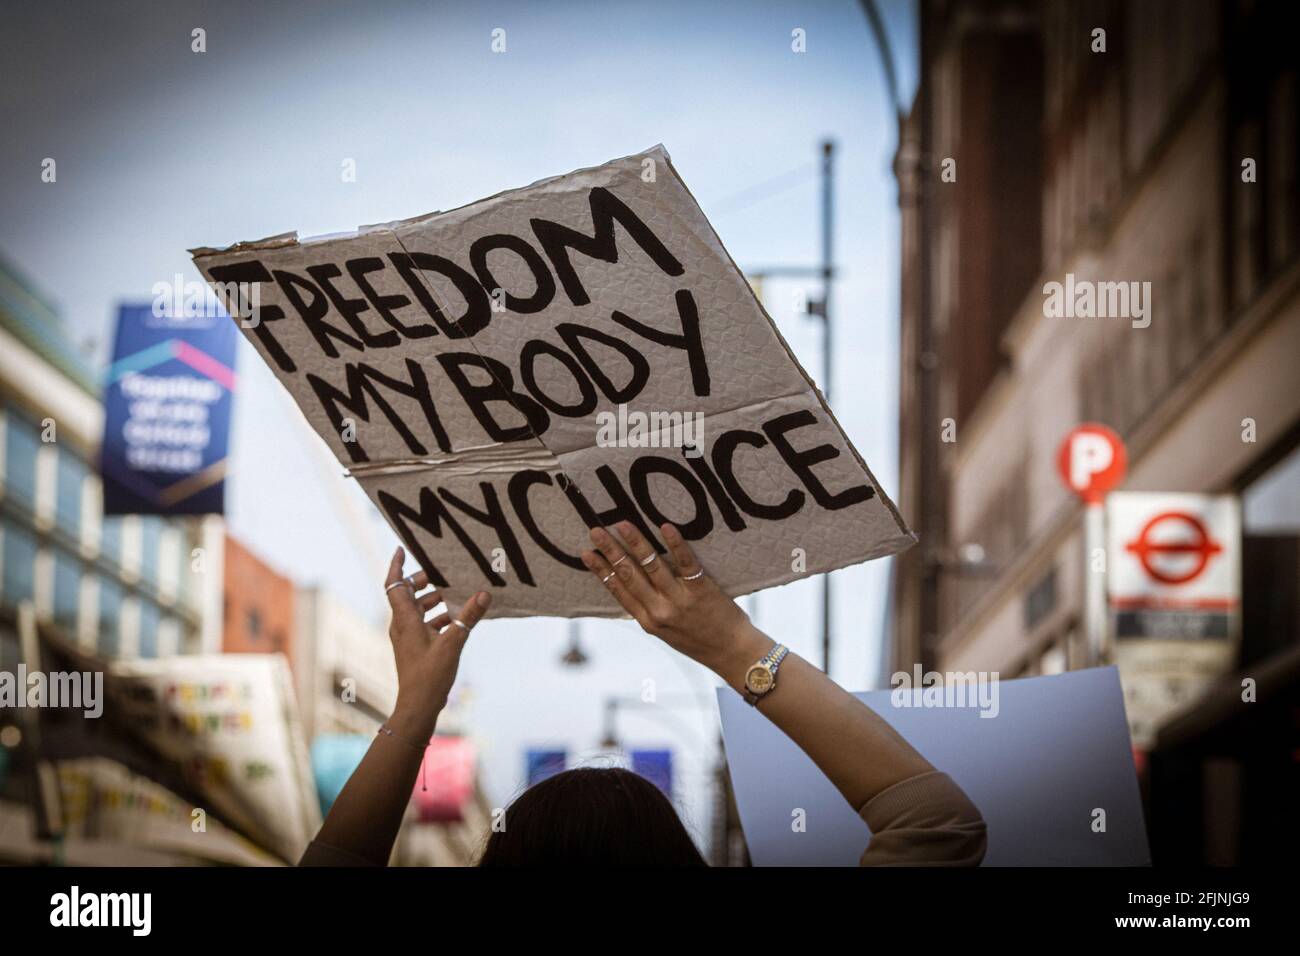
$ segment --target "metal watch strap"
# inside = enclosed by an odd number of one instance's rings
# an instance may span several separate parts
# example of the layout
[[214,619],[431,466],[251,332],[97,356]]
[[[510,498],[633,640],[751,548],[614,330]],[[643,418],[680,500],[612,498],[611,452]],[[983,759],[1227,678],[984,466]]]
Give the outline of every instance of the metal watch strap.
[[746,685],[743,694],[744,700],[752,706],[756,706],[758,701],[775,689],[775,679],[780,665],[790,651],[786,646],[778,643],[766,654],[750,667],[751,671],[754,666],[763,666],[770,672],[773,678],[773,685],[761,694],[754,694]]

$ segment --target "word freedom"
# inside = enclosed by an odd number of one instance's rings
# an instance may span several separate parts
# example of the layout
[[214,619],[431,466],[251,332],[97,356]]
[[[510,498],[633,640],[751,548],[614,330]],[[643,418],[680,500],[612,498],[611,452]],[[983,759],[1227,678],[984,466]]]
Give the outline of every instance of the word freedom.
[[[492,234],[474,241],[468,253],[473,272],[445,257],[419,252],[357,258],[308,266],[303,273],[268,268],[256,259],[214,266],[209,273],[218,282],[275,282],[322,354],[332,360],[343,359],[340,348],[358,356],[441,335],[451,340],[471,339],[489,326],[497,300],[511,313],[541,313],[562,290],[574,307],[592,302],[569,257],[572,250],[613,264],[619,261],[614,229],[617,221],[666,275],[681,276],[685,270],[647,226],[610,191],[597,187],[589,192],[594,236],[536,218],[530,224],[554,271],[527,241],[509,234]],[[674,297],[681,327],[675,333],[653,328],[618,310],[609,318],[629,334],[630,340],[576,323],[560,323],[554,327],[564,346],[537,337],[524,342],[518,351],[517,376],[505,363],[472,350],[439,352],[434,370],[408,356],[404,378],[387,375],[360,359],[341,361],[341,383],[307,371],[305,378],[336,431],[344,432],[348,412],[366,423],[372,419],[371,401],[415,457],[432,453],[388,398],[396,396],[415,401],[438,451],[453,452],[434,394],[446,394],[430,385],[429,372],[440,373],[491,439],[503,443],[545,436],[553,416],[585,420],[595,412],[602,394],[612,404],[631,403],[650,381],[650,364],[639,346],[648,342],[684,352],[696,396],[710,395],[710,377],[700,332],[700,317],[694,294],[683,288]],[[278,305],[263,305],[252,331],[281,372],[296,374],[299,365],[278,340],[275,328],[288,317]],[[489,268],[488,254],[499,250],[515,254],[526,264],[537,287],[525,298],[501,289]],[[457,317],[448,317],[429,292],[428,272],[450,281],[462,299]],[[411,295],[379,295],[370,276],[392,268]],[[573,387],[547,390],[541,382],[543,361],[549,372],[562,371]],[[361,441],[345,443],[353,463],[370,461]],[[360,298],[338,287],[345,270]],[[331,310],[343,318],[346,329],[330,321]],[[366,312],[379,317],[367,325]]]

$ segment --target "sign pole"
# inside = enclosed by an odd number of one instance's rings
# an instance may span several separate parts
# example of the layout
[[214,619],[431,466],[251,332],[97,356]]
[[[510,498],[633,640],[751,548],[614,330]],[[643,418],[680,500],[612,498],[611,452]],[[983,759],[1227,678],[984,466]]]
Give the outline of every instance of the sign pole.
[[1086,667],[1096,667],[1103,663],[1107,641],[1108,619],[1106,564],[1102,562],[1100,570],[1095,569],[1094,562],[1099,548],[1104,555],[1106,546],[1104,503],[1107,493],[1122,482],[1127,468],[1127,452],[1121,439],[1112,429],[1098,423],[1084,423],[1071,430],[1060,445],[1057,458],[1058,469],[1067,488],[1083,501],[1083,561],[1082,570],[1084,586],[1082,614],[1085,640]]
[[1084,616],[1087,656],[1087,667],[1101,666],[1104,662],[1107,627],[1107,607],[1105,565],[1099,571],[1093,566],[1094,556],[1105,547],[1105,523],[1104,506],[1101,501],[1090,501],[1084,507]]

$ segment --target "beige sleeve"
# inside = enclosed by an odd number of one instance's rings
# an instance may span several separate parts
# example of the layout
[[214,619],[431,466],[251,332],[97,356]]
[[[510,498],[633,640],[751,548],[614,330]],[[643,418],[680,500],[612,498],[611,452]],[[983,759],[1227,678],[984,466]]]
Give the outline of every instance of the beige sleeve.
[[872,833],[872,839],[860,860],[861,866],[977,866],[984,857],[986,846],[986,827],[980,811],[949,776],[937,770],[903,780],[878,794],[859,811]]

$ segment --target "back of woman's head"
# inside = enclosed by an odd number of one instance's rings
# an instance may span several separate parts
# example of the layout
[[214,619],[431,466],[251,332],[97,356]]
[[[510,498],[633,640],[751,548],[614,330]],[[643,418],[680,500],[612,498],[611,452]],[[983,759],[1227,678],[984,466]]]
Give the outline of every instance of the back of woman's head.
[[512,803],[505,813],[504,828],[491,832],[479,862],[480,866],[560,865],[631,866],[706,865],[667,797],[649,781],[627,770],[616,768],[581,768],[561,772],[527,789]]

